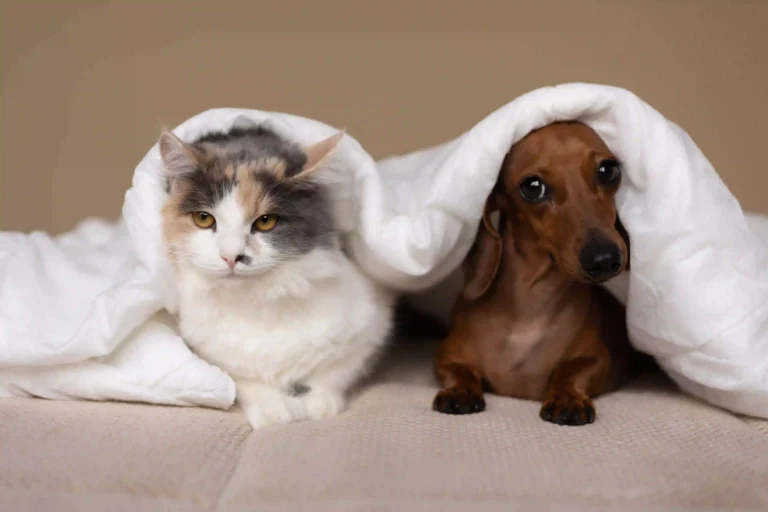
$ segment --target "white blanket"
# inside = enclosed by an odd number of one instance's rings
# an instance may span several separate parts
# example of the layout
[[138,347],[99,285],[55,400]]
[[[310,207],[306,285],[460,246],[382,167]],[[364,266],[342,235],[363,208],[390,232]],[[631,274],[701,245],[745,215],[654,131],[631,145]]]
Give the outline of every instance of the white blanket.
[[[638,348],[657,357],[664,369],[682,388],[714,404],[738,412],[768,418],[768,217],[744,216],[739,205],[687,134],[632,94],[620,89],[598,85],[569,84],[533,91],[500,108],[457,139],[438,147],[375,162],[350,135],[345,138],[326,172],[332,180],[337,218],[345,232],[350,255],[374,278],[402,291],[421,292],[445,282],[451,293],[439,292],[442,302],[429,305],[445,310],[455,292],[455,280],[449,282],[471,245],[486,196],[494,184],[503,157],[513,143],[532,130],[557,120],[578,119],[593,127],[624,163],[624,179],[615,203],[632,240],[631,273],[612,287],[626,301],[631,340]],[[176,311],[172,273],[162,247],[160,209],[165,197],[159,153],[155,145],[136,168],[131,189],[127,192],[120,223],[89,221],[62,237],[0,233],[0,396],[38,396],[56,398],[114,399],[227,408],[234,400],[234,387],[228,375],[194,357],[176,333],[172,318],[160,310]],[[217,109],[194,116],[173,131],[187,141],[211,129],[227,129],[240,114],[264,122],[301,144],[311,144],[333,133],[334,128],[306,118],[251,110]]]

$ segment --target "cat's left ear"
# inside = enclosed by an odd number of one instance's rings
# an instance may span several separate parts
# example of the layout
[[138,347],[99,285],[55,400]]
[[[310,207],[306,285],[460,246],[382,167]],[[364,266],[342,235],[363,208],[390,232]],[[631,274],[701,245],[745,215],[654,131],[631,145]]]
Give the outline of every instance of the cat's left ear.
[[345,131],[342,130],[331,136],[315,144],[304,149],[307,160],[302,170],[297,176],[303,177],[308,175],[319,168],[323,162],[338,146],[345,135]]
[[166,131],[162,133],[159,142],[160,153],[167,172],[170,177],[175,177],[193,173],[198,169],[203,158],[202,154],[192,146],[185,143],[171,132]]

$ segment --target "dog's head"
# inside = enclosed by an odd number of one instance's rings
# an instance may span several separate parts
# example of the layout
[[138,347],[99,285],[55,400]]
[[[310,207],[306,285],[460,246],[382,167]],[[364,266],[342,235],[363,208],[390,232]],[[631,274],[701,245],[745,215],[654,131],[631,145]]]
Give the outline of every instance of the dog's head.
[[[465,298],[472,300],[484,294],[492,283],[500,265],[503,243],[515,243],[510,239],[511,233],[532,242],[552,259],[561,272],[576,282],[600,283],[617,275],[629,267],[629,239],[617,215],[613,200],[621,182],[621,166],[601,138],[589,126],[576,122],[558,122],[532,132],[515,144],[505,158],[496,187],[488,199],[476,241],[465,263]],[[491,216],[496,210],[502,215],[499,221],[500,232],[492,225]],[[506,230],[505,222],[513,228]]]

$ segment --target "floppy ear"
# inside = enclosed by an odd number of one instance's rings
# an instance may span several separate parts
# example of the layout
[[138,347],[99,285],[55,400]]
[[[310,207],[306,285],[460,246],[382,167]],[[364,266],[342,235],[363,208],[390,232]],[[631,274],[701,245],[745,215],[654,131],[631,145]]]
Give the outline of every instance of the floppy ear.
[[300,173],[297,174],[296,177],[305,177],[312,173],[321,167],[322,162],[336,149],[345,135],[345,131],[340,131],[335,134],[311,146],[304,148],[304,150],[307,160]]
[[619,234],[622,238],[626,246],[627,250],[627,260],[625,268],[626,272],[630,270],[630,262],[631,258],[630,245],[630,238],[617,213],[615,224],[615,228]]
[[159,142],[159,146],[162,159],[165,166],[167,175],[171,178],[195,172],[200,166],[203,157],[201,153],[193,147],[184,143],[182,140],[170,132],[162,132]]
[[[464,280],[463,295],[465,300],[472,301],[478,299],[487,292],[494,280],[499,268],[502,254],[502,240],[500,234],[493,225],[490,216],[497,208],[493,192],[486,201],[483,214],[475,241],[464,263]],[[499,222],[504,222],[503,215]]]

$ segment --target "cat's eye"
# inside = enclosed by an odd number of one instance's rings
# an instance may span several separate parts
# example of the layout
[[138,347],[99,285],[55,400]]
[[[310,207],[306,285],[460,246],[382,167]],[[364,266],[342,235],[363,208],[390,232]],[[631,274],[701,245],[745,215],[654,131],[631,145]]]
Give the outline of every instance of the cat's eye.
[[253,223],[253,228],[258,231],[265,232],[272,230],[276,225],[278,221],[278,217],[272,214],[268,214],[260,217]]
[[212,228],[215,224],[215,220],[214,216],[206,212],[200,211],[192,214],[193,221],[199,228],[204,229]]

